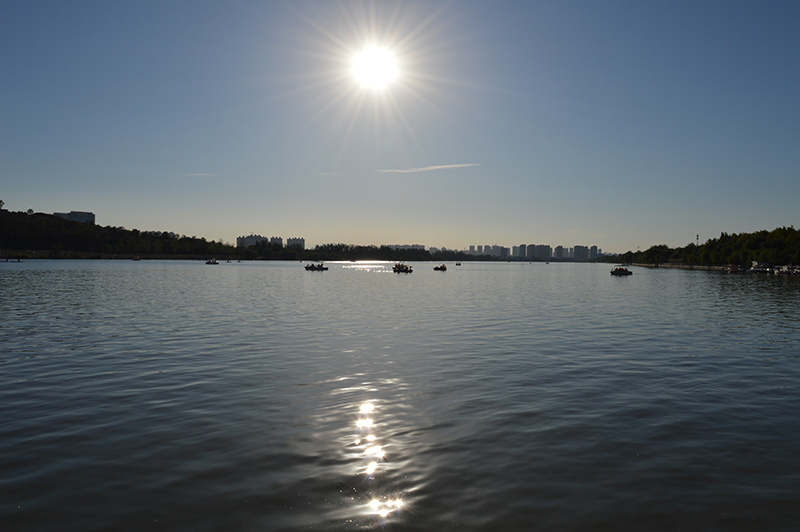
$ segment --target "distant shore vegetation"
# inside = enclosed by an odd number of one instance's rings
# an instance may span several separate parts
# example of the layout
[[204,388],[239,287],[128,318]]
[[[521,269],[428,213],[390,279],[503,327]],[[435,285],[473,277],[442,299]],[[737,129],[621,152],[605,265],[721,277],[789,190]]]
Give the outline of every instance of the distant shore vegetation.
[[[247,248],[239,248],[227,243],[167,232],[147,232],[119,227],[93,225],[71,221],[41,213],[0,211],[0,256],[6,258],[91,258],[194,259],[207,258],[251,260],[297,260],[318,261],[375,260],[398,261],[480,261],[533,260],[528,258],[475,255],[449,249],[434,253],[421,249],[398,249],[387,246],[366,246],[335,243],[318,245],[311,249],[274,244],[264,241]],[[700,245],[690,244],[684,247],[670,248],[665,245],[655,245],[646,250],[599,257],[595,261],[621,263],[695,265],[749,264],[753,261],[766,262],[774,265],[800,263],[800,232],[791,226],[753,233],[729,234],[725,233]]]
[[602,257],[603,262],[612,262],[656,265],[663,264],[688,265],[749,265],[754,261],[778,265],[787,265],[800,263],[800,232],[790,226],[777,228],[771,231],[764,230],[752,233],[729,234],[722,232],[719,238],[713,238],[700,245],[691,243],[684,247],[670,248],[665,245],[655,245],[646,250]]

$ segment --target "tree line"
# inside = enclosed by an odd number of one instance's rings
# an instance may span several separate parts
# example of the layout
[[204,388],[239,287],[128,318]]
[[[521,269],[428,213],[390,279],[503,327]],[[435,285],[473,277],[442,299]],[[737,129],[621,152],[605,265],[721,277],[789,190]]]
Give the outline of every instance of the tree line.
[[17,256],[41,256],[53,258],[60,258],[72,256],[102,258],[116,255],[181,257],[198,256],[230,257],[235,255],[235,248],[231,245],[199,238],[160,232],[142,232],[136,229],[128,230],[123,227],[101,226],[66,220],[49,214],[1,211],[0,216],[0,242],[5,256],[9,256],[9,250],[13,250]]
[[263,241],[247,248],[237,248],[229,244],[164,232],[144,232],[134,229],[130,230],[123,227],[101,226],[66,220],[49,214],[0,211],[0,252],[6,257],[89,258],[138,257],[145,258],[210,258],[258,260],[298,260],[321,261],[354,260],[420,261],[437,260],[497,260],[486,256],[476,257],[452,251],[436,254],[420,249],[396,249],[386,246],[362,246],[343,244],[328,244],[318,245],[313,249],[281,245]]
[[719,238],[714,238],[701,245],[691,243],[685,247],[671,248],[665,245],[655,245],[644,251],[629,251],[623,254],[603,257],[604,262],[652,264],[656,265],[670,263],[690,265],[721,265],[732,264],[748,266],[754,261],[766,262],[772,265],[782,265],[795,264],[800,261],[800,232],[791,226],[777,228],[771,231],[764,230],[753,233],[730,234],[722,232]]
[[[143,232],[122,227],[101,226],[66,220],[52,215],[35,213],[0,211],[0,251],[6,258],[41,256],[55,258],[72,256],[102,258],[118,256],[140,256],[144,258],[186,258],[213,257],[226,259],[336,261],[349,260],[424,261],[493,261],[514,259],[482,255],[471,255],[458,251],[447,250],[434,253],[421,249],[397,249],[387,246],[364,246],[344,244],[323,244],[311,249],[288,247],[264,241],[248,248],[238,248],[226,243],[164,232]],[[749,265],[752,261],[767,262],[773,265],[795,264],[800,262],[800,232],[790,226],[750,233],[732,234],[723,233],[701,245],[690,244],[684,247],[670,248],[665,245],[655,245],[646,250],[602,257],[599,261],[650,264],[722,265],[727,264]]]

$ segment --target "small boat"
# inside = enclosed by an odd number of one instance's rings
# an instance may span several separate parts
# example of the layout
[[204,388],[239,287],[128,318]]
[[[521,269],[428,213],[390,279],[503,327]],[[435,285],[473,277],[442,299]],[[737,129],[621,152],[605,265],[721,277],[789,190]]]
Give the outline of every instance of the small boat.
[[413,271],[411,267],[407,265],[400,263],[396,263],[393,267],[393,271],[396,273],[412,273]]
[[208,265],[217,265],[219,264],[216,259],[212,259],[206,261],[205,264]]
[[435,267],[434,266],[434,270],[437,271],[446,271],[447,269],[447,267],[443,264]]
[[621,267],[617,267],[610,271],[612,276],[625,276],[632,275],[633,272],[629,271],[627,268]]
[[767,262],[752,261],[750,269],[746,270],[746,273],[759,273],[768,274],[772,272],[772,270]]
[[320,264],[309,264],[305,266],[305,270],[308,271],[327,271],[328,267],[324,266],[321,262]]
[[457,266],[461,266],[461,262],[457,262],[455,265]]

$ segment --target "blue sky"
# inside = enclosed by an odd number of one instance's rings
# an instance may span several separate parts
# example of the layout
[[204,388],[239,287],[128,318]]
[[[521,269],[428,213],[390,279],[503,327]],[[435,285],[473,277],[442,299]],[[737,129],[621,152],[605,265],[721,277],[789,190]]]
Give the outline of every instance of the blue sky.
[[[301,0],[288,2],[188,2],[38,1],[0,3],[0,196],[9,210],[94,211],[99,224],[179,233],[232,242],[245,234],[305,238],[308,246],[324,243],[376,244],[411,243],[460,249],[472,244],[594,245],[617,253],[658,244],[680,246],[718,236],[798,224],[800,191],[800,2],[684,2],[472,2],[342,2]],[[349,69],[352,55],[370,43],[390,48],[401,66],[397,80],[379,92],[358,86]]]

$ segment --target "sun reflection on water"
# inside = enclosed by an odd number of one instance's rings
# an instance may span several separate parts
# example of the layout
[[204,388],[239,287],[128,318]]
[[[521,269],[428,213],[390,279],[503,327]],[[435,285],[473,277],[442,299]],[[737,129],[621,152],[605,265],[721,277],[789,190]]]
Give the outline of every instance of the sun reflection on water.
[[363,448],[362,455],[367,464],[358,467],[364,476],[364,480],[370,488],[369,499],[365,506],[364,514],[379,516],[382,520],[388,518],[392,514],[398,514],[405,503],[395,494],[380,493],[381,489],[378,483],[372,483],[382,471],[382,467],[386,462],[386,455],[385,446],[380,444],[378,436],[372,431],[375,426],[373,418],[376,409],[374,404],[370,402],[364,402],[359,407],[359,417],[356,422],[357,434],[354,444]]
[[358,271],[373,273],[392,273],[390,266],[394,263],[389,261],[357,261],[359,262],[344,263],[342,267],[345,269],[352,269]]
[[372,499],[368,504],[371,513],[377,514],[382,517],[387,517],[392,511],[399,511],[403,504],[403,502],[399,499],[388,499],[383,502],[377,499]]

